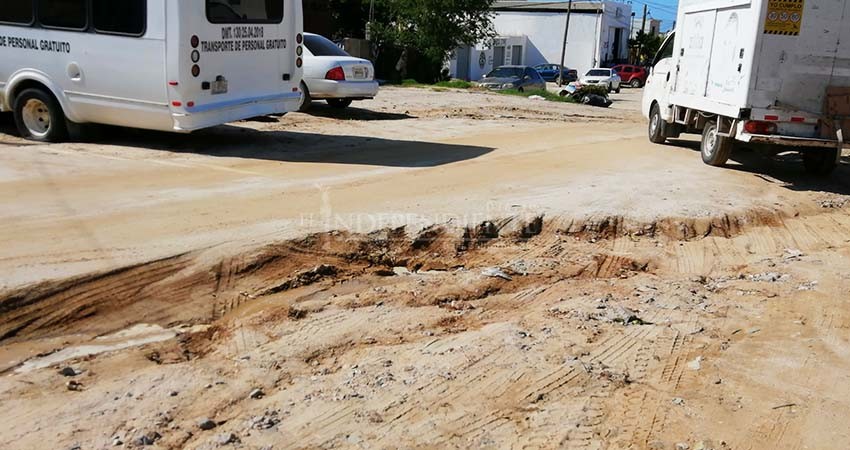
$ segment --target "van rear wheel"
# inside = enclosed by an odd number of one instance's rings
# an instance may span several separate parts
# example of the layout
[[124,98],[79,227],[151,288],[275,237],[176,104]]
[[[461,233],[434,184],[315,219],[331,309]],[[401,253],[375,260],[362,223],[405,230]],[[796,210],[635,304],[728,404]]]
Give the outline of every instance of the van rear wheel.
[[701,147],[702,158],[705,163],[711,166],[718,167],[724,166],[730,157],[734,146],[734,142],[730,137],[722,136],[718,133],[718,123],[714,121],[706,123],[703,133]]
[[829,175],[838,167],[840,155],[840,150],[836,149],[820,149],[805,151],[802,155],[806,172],[812,175],[825,177]]
[[68,136],[66,118],[59,103],[50,93],[38,88],[32,88],[25,90],[16,97],[14,109],[14,116],[17,127],[22,137],[35,141],[46,142],[60,142],[66,140]]

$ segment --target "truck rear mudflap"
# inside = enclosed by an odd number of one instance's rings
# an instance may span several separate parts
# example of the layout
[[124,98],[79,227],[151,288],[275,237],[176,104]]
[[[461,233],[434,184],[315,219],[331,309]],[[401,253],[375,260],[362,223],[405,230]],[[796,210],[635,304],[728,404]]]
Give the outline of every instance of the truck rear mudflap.
[[791,136],[773,135],[757,135],[746,133],[742,133],[735,138],[742,142],[754,144],[759,144],[776,145],[786,147],[811,148],[826,148],[833,149],[838,146],[838,141],[834,140],[813,138],[804,138]]

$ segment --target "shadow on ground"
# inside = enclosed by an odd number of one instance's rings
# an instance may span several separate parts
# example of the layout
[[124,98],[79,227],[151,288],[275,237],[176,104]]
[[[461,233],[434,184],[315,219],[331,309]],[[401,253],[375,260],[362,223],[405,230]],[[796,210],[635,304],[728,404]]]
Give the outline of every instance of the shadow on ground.
[[17,130],[14,121],[13,114],[4,112],[5,113],[0,113],[0,138],[7,137],[5,135],[11,135],[17,137]]
[[[850,195],[850,157],[844,156],[839,166],[830,177],[820,177],[809,174],[805,171],[801,155],[795,151],[774,155],[745,148],[733,150],[731,160],[725,169],[751,174],[766,181],[773,183],[794,191],[805,191],[826,192],[844,195]],[[700,142],[694,141],[677,140],[672,142],[675,147],[685,148],[700,153]]]
[[[106,126],[87,125],[83,129],[83,133],[77,141],[102,145],[120,146],[162,152],[285,162],[343,164],[401,167],[433,167],[477,158],[492,152],[494,148],[488,147],[376,138],[360,136],[330,135],[285,131],[264,131],[231,125],[224,125],[188,134],[182,134]],[[0,123],[0,143],[9,138],[7,144],[16,146],[29,145],[19,140],[10,119],[4,117]]]
[[417,117],[404,113],[395,113],[374,111],[355,107],[350,107],[342,109],[331,107],[324,103],[314,102],[306,114],[319,117],[341,120],[376,121],[389,121],[414,119]]

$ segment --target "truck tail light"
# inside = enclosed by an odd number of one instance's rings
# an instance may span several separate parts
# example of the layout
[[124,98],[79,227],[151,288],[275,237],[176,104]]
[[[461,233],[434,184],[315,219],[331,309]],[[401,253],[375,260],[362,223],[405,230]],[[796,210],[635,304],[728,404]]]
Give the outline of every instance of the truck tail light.
[[746,132],[751,134],[766,135],[777,134],[777,125],[774,123],[762,121],[748,121],[744,123],[744,128]]
[[346,79],[344,71],[340,66],[334,68],[327,72],[325,79],[329,80],[338,81],[345,81]]

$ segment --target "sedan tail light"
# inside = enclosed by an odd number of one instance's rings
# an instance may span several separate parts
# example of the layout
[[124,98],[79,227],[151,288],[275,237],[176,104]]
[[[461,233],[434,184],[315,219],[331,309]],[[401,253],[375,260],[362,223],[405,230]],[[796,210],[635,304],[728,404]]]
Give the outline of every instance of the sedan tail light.
[[325,79],[329,80],[338,81],[345,81],[346,79],[344,71],[341,67],[336,67],[327,72]]

